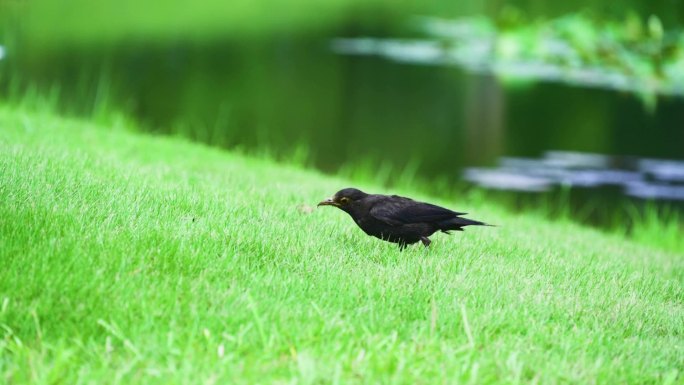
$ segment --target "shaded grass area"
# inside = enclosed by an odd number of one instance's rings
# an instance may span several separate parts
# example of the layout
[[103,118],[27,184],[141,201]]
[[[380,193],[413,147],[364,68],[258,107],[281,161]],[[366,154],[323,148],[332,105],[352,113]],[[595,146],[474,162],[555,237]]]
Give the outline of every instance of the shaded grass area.
[[[306,170],[208,148],[177,139],[153,137],[132,133],[125,120],[105,126],[0,106],[0,377],[4,383],[286,383],[680,383],[684,377],[684,256],[567,223],[551,223],[534,216],[513,215],[480,201],[433,200],[501,227],[474,229],[451,236],[436,236],[430,250],[415,246],[400,254],[396,246],[367,237],[340,211],[313,209],[316,202],[352,182]],[[405,188],[398,193],[429,199]],[[375,192],[379,188],[368,184],[359,186]]]

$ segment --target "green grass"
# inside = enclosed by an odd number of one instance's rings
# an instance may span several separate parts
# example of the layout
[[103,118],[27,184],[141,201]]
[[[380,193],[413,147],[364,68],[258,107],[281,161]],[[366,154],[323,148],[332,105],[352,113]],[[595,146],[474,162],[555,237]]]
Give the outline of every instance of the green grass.
[[268,161],[224,152],[176,139],[133,134],[124,121],[105,127],[44,113],[0,108],[0,383],[62,384],[99,383],[145,384],[232,383],[403,383],[407,384],[472,383],[676,384],[684,381],[684,255],[570,224],[546,222],[537,216],[513,215],[480,201],[438,200],[406,190],[397,191],[473,213],[471,217],[498,224],[498,228],[476,228],[460,234],[434,236],[431,248],[414,247],[400,253],[396,246],[365,236],[342,211],[312,208],[317,201],[354,182]]

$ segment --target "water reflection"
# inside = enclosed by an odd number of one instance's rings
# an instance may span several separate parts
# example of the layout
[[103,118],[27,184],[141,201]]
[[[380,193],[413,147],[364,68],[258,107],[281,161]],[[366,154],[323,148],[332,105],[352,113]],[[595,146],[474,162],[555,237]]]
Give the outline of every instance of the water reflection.
[[340,39],[333,40],[332,47],[335,52],[342,54],[365,55],[377,55],[398,62],[417,64],[444,65],[457,65],[475,73],[490,73],[505,77],[560,82],[578,85],[632,92],[640,92],[646,89],[650,89],[664,95],[684,95],[684,87],[667,86],[663,85],[657,87],[652,84],[645,84],[638,79],[629,77],[624,74],[597,67],[570,67],[532,60],[502,63],[495,60],[493,56],[493,43],[479,40],[463,42],[464,46],[449,47],[435,41],[425,40],[377,39],[370,38],[349,39]]
[[669,201],[684,201],[684,161],[643,159],[628,157],[614,157],[598,154],[558,151],[549,151],[540,159],[502,157],[497,168],[466,168],[463,178],[482,187],[493,189],[532,192],[544,192],[560,186],[584,188],[597,188],[609,186],[619,187],[624,195],[639,198]]
[[640,171],[649,175],[656,179],[669,182],[680,182],[684,183],[684,162],[678,161],[659,160],[643,159],[645,160],[640,160],[638,166]]

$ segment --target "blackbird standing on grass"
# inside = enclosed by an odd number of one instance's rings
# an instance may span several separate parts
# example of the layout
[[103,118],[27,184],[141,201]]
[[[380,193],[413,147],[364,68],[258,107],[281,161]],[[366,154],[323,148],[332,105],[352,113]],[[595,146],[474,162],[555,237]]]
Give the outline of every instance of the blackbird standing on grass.
[[377,194],[368,194],[354,188],[347,188],[337,192],[332,198],[320,202],[317,206],[334,206],[348,213],[365,233],[390,242],[398,243],[401,251],[408,245],[421,241],[426,248],[431,242],[428,237],[437,231],[441,231],[448,234],[450,230],[463,231],[463,227],[470,225],[488,225],[481,222],[460,217],[466,214],[452,211],[448,209],[427,203],[418,202],[411,199],[394,195],[390,196]]

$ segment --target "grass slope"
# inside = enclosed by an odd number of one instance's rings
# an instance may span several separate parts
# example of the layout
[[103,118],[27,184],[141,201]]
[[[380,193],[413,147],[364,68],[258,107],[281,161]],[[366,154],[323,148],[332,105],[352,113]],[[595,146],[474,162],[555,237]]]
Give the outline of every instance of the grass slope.
[[502,225],[497,228],[477,228],[451,236],[437,235],[429,251],[416,246],[400,254],[395,246],[365,236],[341,211],[311,208],[319,200],[352,183],[309,171],[227,153],[178,140],[132,134],[123,127],[102,128],[41,113],[27,113],[0,106],[0,382],[10,384],[100,383],[145,384],[232,383],[395,383],[418,384],[453,383],[606,383],[682,383],[684,379],[684,256],[572,225],[544,222],[535,217],[515,216],[484,205],[456,201],[436,202],[473,213],[471,217]]

